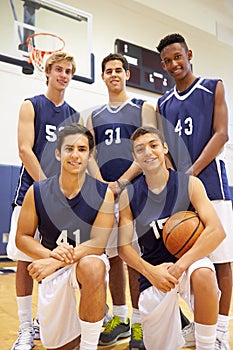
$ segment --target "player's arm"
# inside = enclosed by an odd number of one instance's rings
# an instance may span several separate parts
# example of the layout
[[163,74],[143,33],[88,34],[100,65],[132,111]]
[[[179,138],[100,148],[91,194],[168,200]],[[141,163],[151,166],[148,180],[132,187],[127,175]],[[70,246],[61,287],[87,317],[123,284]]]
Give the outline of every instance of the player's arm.
[[144,102],[142,106],[142,126],[149,126],[157,128],[157,124],[156,113],[154,107],[150,104],[146,102]]
[[154,266],[143,260],[136,250],[132,247],[132,242],[134,234],[134,219],[129,205],[129,201],[127,192],[126,190],[121,193],[119,202],[120,208],[119,233],[119,254],[122,259],[130,266],[137,271],[143,275],[156,287],[163,292],[169,291],[178,283],[177,279],[170,275],[168,271],[168,267],[172,265],[171,263],[165,263],[160,265]]
[[196,176],[212,161],[216,158],[216,157],[221,151],[223,147],[228,140],[228,111],[225,96],[224,86],[221,80],[217,84],[216,88],[214,105],[213,126],[213,135],[203,150],[198,158],[187,172],[192,174]]
[[186,252],[176,263],[174,266],[177,270],[175,276],[179,277],[179,274],[186,270],[193,262],[206,256],[216,249],[218,245],[222,242],[226,235],[224,230],[214,208],[212,204],[208,198],[206,192],[202,183],[198,178],[191,176],[189,182],[189,193],[191,202],[193,206],[196,210],[201,220],[205,227],[202,233],[194,244],[191,249]]
[[25,100],[21,106],[19,114],[18,129],[18,145],[19,155],[24,166],[27,171],[33,179],[35,181],[47,178],[42,170],[38,160],[36,156],[33,151],[34,140],[35,138],[34,122],[35,114],[33,106],[30,100]]
[[[95,158],[95,151],[94,149],[90,158],[89,157],[88,166],[88,171],[91,176],[103,182],[105,182],[102,177],[100,170]],[[95,134],[93,128],[92,120],[91,115],[87,118],[86,126],[88,129],[92,134],[95,143]]]
[[38,240],[34,239],[34,235],[38,225],[38,218],[35,206],[33,184],[28,190],[25,196],[19,216],[17,229],[16,236],[16,244],[17,248],[24,252],[26,254],[34,259],[45,258],[50,257],[50,250],[44,247]]
[[[162,119],[163,118],[160,113],[159,110],[158,105],[157,103],[156,109],[156,113],[157,127],[158,129],[162,134],[164,137],[164,133]],[[174,169],[174,167],[171,156],[169,152],[169,150],[165,157],[166,165],[167,168],[170,169],[168,168]],[[165,137],[164,138],[165,140]]]
[[84,121],[82,116],[80,115],[78,123],[79,124],[83,126],[84,126]]

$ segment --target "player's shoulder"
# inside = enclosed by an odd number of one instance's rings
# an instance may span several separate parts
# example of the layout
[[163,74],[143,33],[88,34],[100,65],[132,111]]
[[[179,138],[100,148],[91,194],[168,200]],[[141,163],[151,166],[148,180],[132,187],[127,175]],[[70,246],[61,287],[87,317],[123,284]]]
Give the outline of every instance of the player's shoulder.
[[158,100],[158,105],[160,105],[166,100],[170,98],[174,95],[174,87],[172,88],[164,93],[165,94],[161,96]]
[[214,92],[218,83],[221,82],[222,84],[222,79],[220,78],[199,78],[198,85],[204,88],[213,92]]
[[91,112],[91,116],[94,117],[98,115],[100,113],[107,108],[107,104],[102,104],[104,105],[101,105],[97,107]]

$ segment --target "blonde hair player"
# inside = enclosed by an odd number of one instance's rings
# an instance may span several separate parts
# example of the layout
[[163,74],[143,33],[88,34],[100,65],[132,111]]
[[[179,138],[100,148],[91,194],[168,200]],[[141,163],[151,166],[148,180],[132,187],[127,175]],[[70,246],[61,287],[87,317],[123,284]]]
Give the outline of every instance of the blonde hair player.
[[11,225],[7,250],[7,254],[10,259],[17,261],[16,282],[16,289],[18,312],[20,326],[17,340],[12,347],[12,350],[32,349],[34,345],[34,339],[40,339],[39,328],[39,324],[36,318],[33,326],[32,309],[32,298],[33,282],[28,273],[27,268],[32,259],[18,250],[15,245],[15,237],[18,218],[25,195],[28,189],[33,182],[54,175],[59,169],[59,164],[54,157],[57,134],[59,127],[74,122],[83,123],[79,113],[65,101],[65,92],[71,80],[76,68],[75,62],[73,56],[66,52],[57,52],[48,57],[45,67],[45,73],[47,80],[47,89],[45,93],[25,99],[20,108],[18,124],[18,148],[22,164],[13,203],[14,208],[11,220]]

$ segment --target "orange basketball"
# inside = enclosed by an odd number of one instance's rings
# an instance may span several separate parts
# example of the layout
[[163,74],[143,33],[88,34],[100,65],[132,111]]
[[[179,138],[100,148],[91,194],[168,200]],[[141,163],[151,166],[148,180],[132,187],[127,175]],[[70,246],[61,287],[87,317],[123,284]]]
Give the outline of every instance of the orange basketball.
[[204,228],[204,226],[199,217],[197,213],[190,211],[181,211],[172,215],[166,222],[164,226],[162,235],[164,243],[169,252],[176,257],[179,258],[186,252],[190,249],[202,232]]

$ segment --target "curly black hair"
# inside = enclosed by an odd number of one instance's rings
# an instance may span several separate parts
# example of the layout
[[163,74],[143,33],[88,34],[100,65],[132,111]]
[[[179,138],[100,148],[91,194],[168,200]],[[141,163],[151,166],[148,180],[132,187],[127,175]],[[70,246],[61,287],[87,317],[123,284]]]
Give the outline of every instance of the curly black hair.
[[175,43],[179,43],[183,45],[183,46],[188,52],[188,47],[186,42],[183,36],[178,33],[173,33],[175,34],[170,34],[166,36],[162,39],[160,41],[158,46],[157,47],[158,52],[161,53],[162,50],[167,46]]

